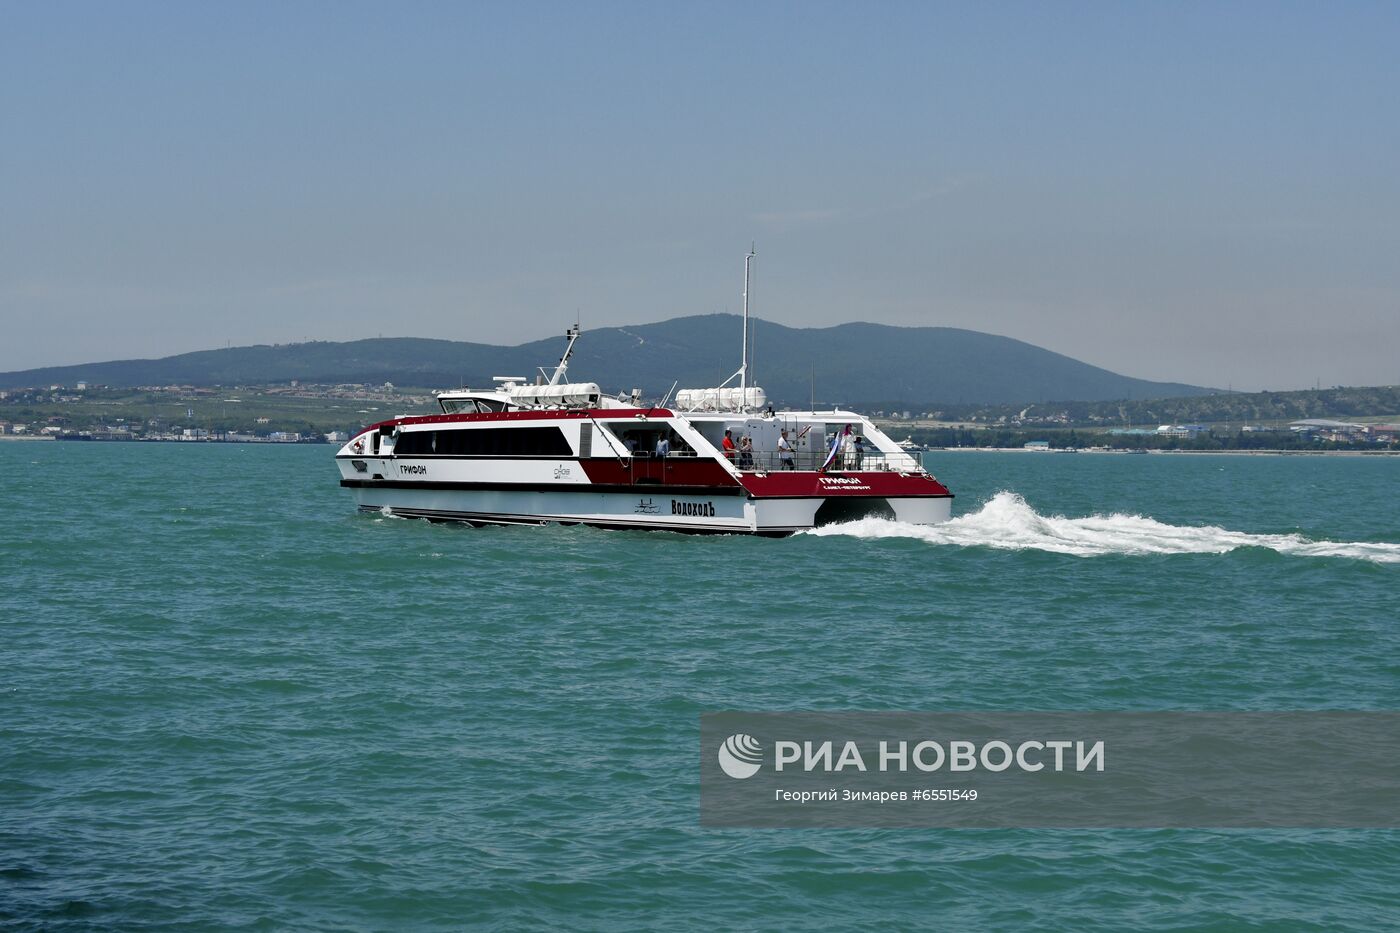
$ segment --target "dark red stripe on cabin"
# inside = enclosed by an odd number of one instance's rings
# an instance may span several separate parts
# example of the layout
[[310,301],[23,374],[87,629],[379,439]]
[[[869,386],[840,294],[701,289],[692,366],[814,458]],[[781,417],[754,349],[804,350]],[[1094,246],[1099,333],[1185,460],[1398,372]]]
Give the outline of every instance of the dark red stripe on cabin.
[[609,485],[632,484],[658,487],[675,486],[698,487],[736,487],[738,482],[723,464],[713,459],[684,457],[650,458],[607,458],[580,459],[580,464],[591,483]]

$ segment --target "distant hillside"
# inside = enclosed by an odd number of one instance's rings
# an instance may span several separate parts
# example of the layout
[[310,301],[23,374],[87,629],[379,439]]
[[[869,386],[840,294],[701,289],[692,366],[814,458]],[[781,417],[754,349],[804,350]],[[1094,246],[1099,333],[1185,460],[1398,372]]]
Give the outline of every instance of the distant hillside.
[[1400,414],[1400,386],[1373,386],[1249,393],[1225,393],[1132,401],[1120,400],[1105,402],[1079,401],[1051,402],[1023,407],[1019,404],[940,406],[941,420],[1019,425],[1063,418],[1067,424],[1113,426],[1203,423],[1265,424],[1305,419],[1339,419],[1389,417]]
[[[904,328],[858,322],[820,329],[797,329],[761,321],[753,323],[756,378],[777,403],[806,403],[814,390],[818,403],[856,404],[874,399],[1001,403],[1055,399],[1101,400],[1195,395],[1209,390],[1185,384],[1151,382],[1120,375],[1014,339],[960,329],[936,327]],[[534,376],[537,366],[551,366],[564,348],[562,336],[513,347],[417,338],[380,338],[341,343],[322,342],[209,350],[152,360],[128,360],[0,373],[0,386],[16,387],[86,382],[116,386],[180,384],[209,385],[256,385],[296,380],[319,383],[384,383],[435,387],[488,386],[493,375]],[[739,317],[709,314],[638,326],[605,328],[584,332],[569,372],[575,380],[599,382],[608,392],[640,387],[648,396],[660,396],[678,379],[682,388],[713,386],[738,368]]]

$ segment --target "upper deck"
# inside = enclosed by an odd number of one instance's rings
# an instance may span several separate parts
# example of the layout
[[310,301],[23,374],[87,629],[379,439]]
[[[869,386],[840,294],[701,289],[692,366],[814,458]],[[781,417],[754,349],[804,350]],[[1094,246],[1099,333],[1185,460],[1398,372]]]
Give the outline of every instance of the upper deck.
[[[396,457],[532,461],[546,458],[627,463],[628,477],[660,482],[686,462],[714,464],[732,483],[743,475],[853,473],[893,473],[908,476],[926,476],[919,458],[904,450],[860,413],[843,410],[776,410],[761,387],[686,389],[675,393],[675,404],[644,405],[638,388],[609,397],[596,383],[571,383],[563,380],[579,329],[570,327],[566,352],[552,375],[543,371],[533,385],[520,376],[496,376],[494,389],[456,389],[438,393],[441,415],[405,416],[376,424],[346,446],[350,450],[367,448]],[[638,467],[648,461],[666,461],[668,467]]]
[[399,417],[368,427],[342,449],[341,456],[379,455],[404,460],[477,462],[473,470],[497,474],[514,462],[521,475],[537,469],[532,463],[580,461],[590,465],[586,472],[610,483],[717,483],[731,487],[745,476],[866,474],[927,475],[918,458],[902,449],[860,414],[847,411],[775,411],[761,414],[681,413],[669,408],[530,409]]

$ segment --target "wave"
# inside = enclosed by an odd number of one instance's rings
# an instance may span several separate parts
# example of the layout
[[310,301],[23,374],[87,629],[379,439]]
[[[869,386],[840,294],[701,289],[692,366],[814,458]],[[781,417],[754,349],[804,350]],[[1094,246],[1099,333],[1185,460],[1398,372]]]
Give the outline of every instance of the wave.
[[1252,534],[1211,526],[1176,526],[1138,515],[1114,514],[1075,518],[1040,515],[1017,493],[1002,490],[979,510],[939,525],[917,525],[875,518],[811,529],[804,534],[823,536],[849,536],[867,539],[910,538],[941,545],[978,546],[1012,550],[1037,550],[1078,556],[1176,554],[1222,554],[1239,548],[1259,547],[1294,556],[1350,558],[1385,564],[1400,563],[1400,544],[1385,543],[1315,541],[1297,534]]

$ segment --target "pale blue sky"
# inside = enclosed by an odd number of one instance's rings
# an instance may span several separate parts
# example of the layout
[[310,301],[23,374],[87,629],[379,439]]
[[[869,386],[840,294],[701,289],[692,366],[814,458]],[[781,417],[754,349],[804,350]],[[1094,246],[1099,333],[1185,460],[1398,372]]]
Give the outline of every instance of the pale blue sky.
[[743,251],[758,241],[754,312],[789,325],[826,325],[850,320],[960,326],[1018,337],[1132,375],[1254,389],[1400,381],[1400,4],[927,4],[133,3],[0,2],[0,370],[260,342],[412,335],[513,343],[561,332],[578,311],[586,328],[738,308]]

